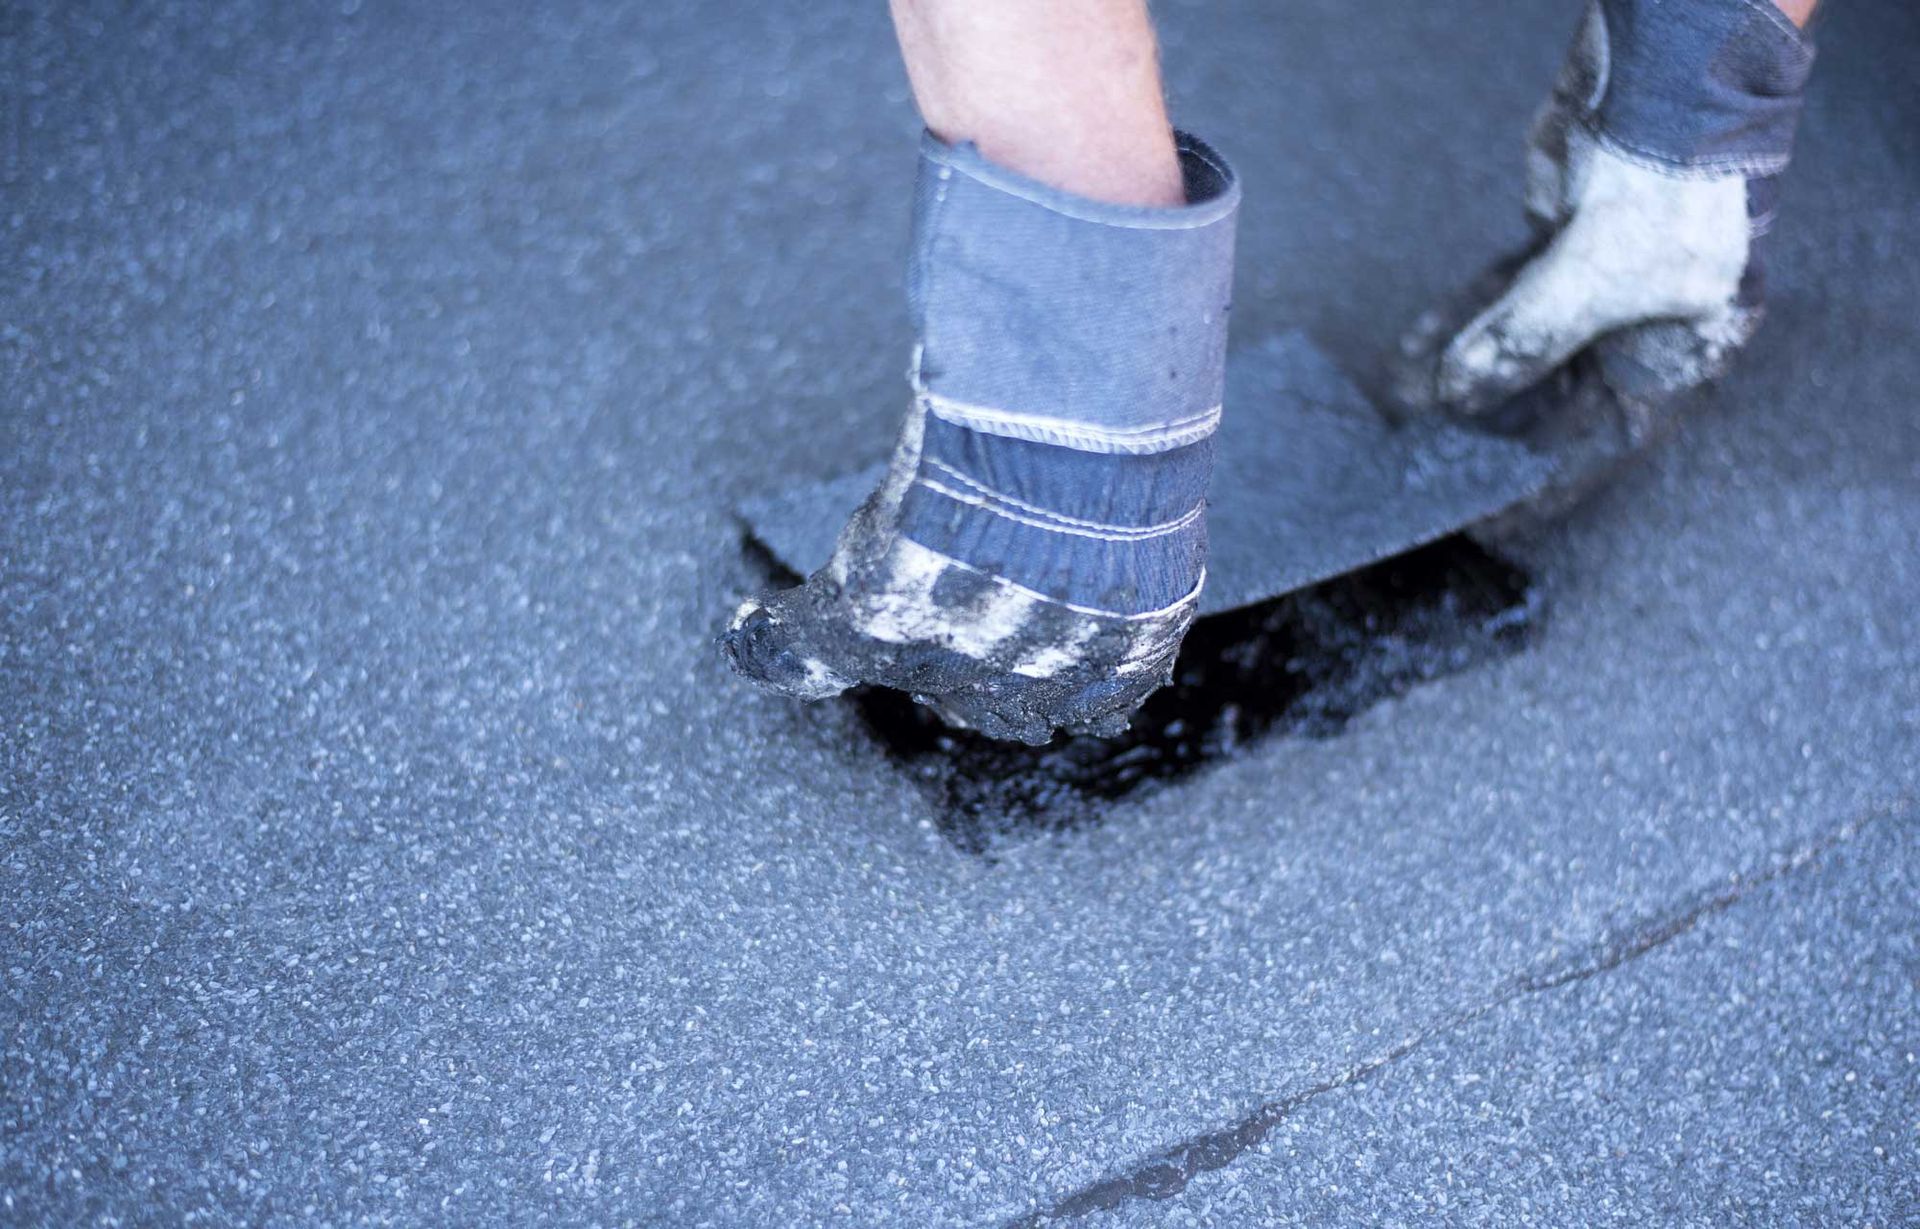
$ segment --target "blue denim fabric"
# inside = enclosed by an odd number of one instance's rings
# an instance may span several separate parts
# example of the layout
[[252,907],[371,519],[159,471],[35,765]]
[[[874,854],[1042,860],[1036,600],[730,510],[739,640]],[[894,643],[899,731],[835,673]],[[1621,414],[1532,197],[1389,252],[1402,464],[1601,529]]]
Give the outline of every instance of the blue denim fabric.
[[928,135],[923,145],[909,286],[919,345],[914,378],[925,420],[919,468],[900,506],[899,531],[922,546],[1061,602],[1104,613],[1131,615],[1163,610],[1195,594],[1203,574],[1206,545],[1204,503],[1222,394],[1238,185],[1226,163],[1203,143],[1181,133],[1177,138],[1190,204],[1170,209],[1117,206],[1066,194],[988,162],[971,146],[949,146]]
[[1189,204],[1182,208],[1130,207],[1097,202],[1066,193],[990,163],[971,145],[950,146],[929,135],[924,140],[915,207],[916,246],[909,272],[910,303],[921,347],[918,375],[928,391],[953,400],[1120,430],[1161,428],[1217,409],[1222,385],[1238,183],[1216,153],[1190,136],[1179,139]]
[[1172,521],[1190,511],[1205,495],[1213,458],[1212,437],[1156,453],[1079,454],[1068,457],[1059,446],[987,434],[929,416],[924,429],[923,470],[969,489],[985,488],[1012,496],[1066,520],[1140,528]]
[[947,493],[959,488],[915,484],[903,502],[900,526],[905,536],[979,570],[1088,612],[1126,616],[1162,611],[1195,595],[1204,570],[1208,534],[1202,508],[1174,527],[1135,539],[1086,536],[1109,531],[1068,528],[1039,517],[1007,512],[1002,504],[983,506],[962,501]]
[[1769,0],[1600,0],[1607,33],[1606,87],[1598,118],[1601,130],[1626,151],[1676,167],[1761,176],[1777,173],[1786,165],[1814,56],[1812,41]]

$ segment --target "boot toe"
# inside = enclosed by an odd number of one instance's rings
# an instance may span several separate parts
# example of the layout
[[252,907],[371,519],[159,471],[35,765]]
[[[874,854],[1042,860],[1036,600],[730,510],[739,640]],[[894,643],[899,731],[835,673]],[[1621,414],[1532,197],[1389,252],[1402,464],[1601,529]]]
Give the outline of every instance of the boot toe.
[[762,604],[751,602],[743,606],[722,638],[722,648],[732,668],[743,677],[771,691],[802,700],[825,699],[843,692],[852,683],[834,670],[827,662],[807,652],[779,619]]

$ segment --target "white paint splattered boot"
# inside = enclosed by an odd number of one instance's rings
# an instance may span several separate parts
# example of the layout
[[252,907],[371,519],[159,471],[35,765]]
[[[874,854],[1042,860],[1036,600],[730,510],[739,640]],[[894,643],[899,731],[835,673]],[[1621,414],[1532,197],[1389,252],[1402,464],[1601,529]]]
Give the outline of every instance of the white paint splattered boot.
[[[1563,389],[1558,399],[1609,396],[1632,448],[1644,447],[1668,420],[1680,395],[1718,376],[1762,320],[1762,275],[1755,244],[1772,222],[1775,177],[1785,169],[1813,55],[1811,41],[1768,0],[1594,0],[1559,81],[1535,123],[1529,145],[1527,208],[1538,238],[1533,249],[1499,267],[1460,304],[1427,314],[1406,340],[1398,398],[1405,404],[1433,403],[1471,419],[1514,418],[1515,398],[1580,356],[1586,377],[1605,388]],[[1557,398],[1534,397],[1532,407],[1551,406]]]
[[1198,140],[1178,138],[1189,204],[1171,209],[1109,205],[1058,191],[928,136],[922,146],[910,288],[917,333],[912,405],[884,481],[844,528],[832,561],[799,587],[744,603],[723,640],[734,669],[755,682],[799,699],[823,699],[859,683],[907,690],[951,723],[1005,739],[1044,743],[1060,728],[1115,735],[1149,694],[1167,681],[1204,581],[1206,493],[1220,408],[1238,185],[1226,163]]

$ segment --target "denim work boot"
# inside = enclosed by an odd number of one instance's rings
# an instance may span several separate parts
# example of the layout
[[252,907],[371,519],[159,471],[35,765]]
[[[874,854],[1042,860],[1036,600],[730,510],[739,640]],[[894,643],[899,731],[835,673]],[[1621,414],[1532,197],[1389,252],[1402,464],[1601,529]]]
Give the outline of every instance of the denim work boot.
[[998,738],[1044,743],[1060,728],[1117,735],[1143,699],[1169,679],[1176,652],[1196,610],[1206,555],[1205,499],[1220,408],[1239,184],[1222,159],[1197,139],[1177,136],[1188,204],[1177,209],[1110,205],[1063,193],[986,161],[971,145],[950,146],[928,135],[922,143],[909,290],[917,336],[910,408],[883,484],[849,520],[830,562],[799,587],[744,603],[723,640],[734,669],[763,686],[803,700],[826,698],[860,683],[906,690],[950,722]]
[[1526,201],[1536,246],[1476,296],[1475,315],[1461,321],[1457,308],[1429,314],[1403,344],[1411,380],[1399,397],[1408,404],[1428,399],[1469,418],[1505,411],[1508,401],[1582,351],[1625,415],[1638,445],[1672,412],[1664,403],[1718,375],[1757,329],[1762,313],[1762,275],[1755,248],[1772,222],[1775,180],[1788,163],[1813,57],[1812,40],[1768,0],[1593,0],[1560,79],[1535,122],[1529,144]]

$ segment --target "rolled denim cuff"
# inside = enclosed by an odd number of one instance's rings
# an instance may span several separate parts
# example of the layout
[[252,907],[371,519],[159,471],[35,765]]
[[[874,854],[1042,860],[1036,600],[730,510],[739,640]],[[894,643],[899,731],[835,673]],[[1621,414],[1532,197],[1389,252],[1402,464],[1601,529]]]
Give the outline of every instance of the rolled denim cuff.
[[1191,135],[1178,134],[1177,143],[1189,203],[1177,209],[1114,205],[1060,191],[988,161],[971,144],[949,145],[928,134],[923,141],[915,211],[916,240],[909,275],[910,304],[920,344],[915,381],[951,417],[985,431],[1095,451],[1154,452],[1207,435],[1219,413],[1239,184],[1223,159]]
[[1625,153],[1675,168],[1758,177],[1778,173],[1788,162],[1814,54],[1813,41],[1769,0],[1599,0],[1607,35],[1605,87],[1598,114],[1599,132]]
[[1176,134],[1189,204],[1176,209],[1112,205],[1065,193],[988,162],[971,146],[950,146],[930,136],[923,142],[909,288],[918,341],[913,377],[922,426],[918,468],[900,506],[899,529],[907,538],[966,565],[1081,610],[1130,617],[1163,614],[1197,598],[1206,552],[1205,502],[1222,391],[1239,185],[1224,161],[1203,142]]

